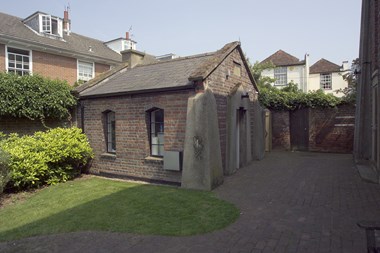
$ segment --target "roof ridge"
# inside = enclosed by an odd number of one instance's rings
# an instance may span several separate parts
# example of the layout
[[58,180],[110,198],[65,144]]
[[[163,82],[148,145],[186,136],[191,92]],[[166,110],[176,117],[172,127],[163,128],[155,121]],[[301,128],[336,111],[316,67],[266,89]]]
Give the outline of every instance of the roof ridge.
[[168,63],[172,62],[176,62],[186,60],[198,58],[204,57],[211,56],[215,54],[215,52],[208,52],[210,53],[206,53],[193,55],[183,57],[179,57],[174,59],[164,60],[158,60],[157,62],[153,62],[144,64],[140,64],[135,67],[135,68],[140,67],[148,66],[152,65]]

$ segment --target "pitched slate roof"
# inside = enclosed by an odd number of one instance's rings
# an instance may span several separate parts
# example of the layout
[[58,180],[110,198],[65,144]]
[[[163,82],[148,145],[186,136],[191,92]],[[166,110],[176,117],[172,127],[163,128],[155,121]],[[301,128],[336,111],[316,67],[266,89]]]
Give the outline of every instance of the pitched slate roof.
[[298,65],[302,65],[306,62],[302,61],[301,61],[297,58],[293,56],[282,50],[279,50],[267,58],[262,61],[261,63],[271,62],[276,66],[287,66]]
[[139,65],[131,69],[124,68],[120,71],[107,78],[103,81],[81,92],[80,93],[80,97],[103,96],[117,94],[130,93],[160,89],[165,89],[185,87],[192,87],[193,83],[188,79],[192,72],[214,54],[204,54],[191,57],[182,58],[145,65]]
[[[238,48],[242,54],[239,42],[234,42],[226,45],[221,49],[215,52],[186,57],[182,57],[170,60],[149,64],[139,65],[131,69],[125,67],[115,72],[110,72],[108,76],[102,77],[102,80],[93,81],[83,87],[78,87],[76,90],[81,98],[92,97],[100,97],[156,91],[159,90],[174,90],[192,88],[194,87],[193,80],[203,80],[211,74],[234,49]],[[252,83],[256,85],[252,78]]]
[[[21,18],[13,16],[0,12],[0,43],[8,44],[8,42],[25,44],[29,48],[37,50],[36,48],[41,48],[41,50],[45,50],[52,53],[77,57],[79,55],[85,58],[96,59],[105,63],[107,62],[116,64],[121,62],[121,55],[108,48],[102,41],[83,36],[72,32],[68,35],[64,32],[63,40],[50,38],[39,34],[26,26]],[[91,46],[91,52],[88,50]]]
[[310,67],[310,69],[309,73],[312,74],[325,73],[340,72],[341,70],[341,66],[338,65],[327,60],[322,58]]

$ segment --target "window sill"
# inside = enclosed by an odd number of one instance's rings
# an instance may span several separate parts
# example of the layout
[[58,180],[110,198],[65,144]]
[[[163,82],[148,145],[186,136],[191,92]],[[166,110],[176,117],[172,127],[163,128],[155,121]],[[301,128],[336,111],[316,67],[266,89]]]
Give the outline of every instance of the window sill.
[[112,159],[116,159],[116,154],[112,153],[102,153],[100,156],[100,158]]
[[147,161],[154,161],[161,162],[162,161],[163,163],[163,157],[158,157],[148,156],[147,158],[146,156],[144,160]]

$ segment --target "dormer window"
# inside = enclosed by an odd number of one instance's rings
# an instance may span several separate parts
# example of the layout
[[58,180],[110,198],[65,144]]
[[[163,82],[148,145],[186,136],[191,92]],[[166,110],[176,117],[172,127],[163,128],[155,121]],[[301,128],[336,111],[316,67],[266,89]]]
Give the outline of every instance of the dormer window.
[[60,18],[44,13],[40,12],[36,12],[27,18],[23,20],[23,23],[35,31],[43,35],[53,38],[57,39],[57,36],[61,38],[62,38],[63,34],[63,20]]
[[59,19],[50,15],[41,15],[41,32],[54,35],[61,36],[61,34],[59,31],[59,23],[60,25]]

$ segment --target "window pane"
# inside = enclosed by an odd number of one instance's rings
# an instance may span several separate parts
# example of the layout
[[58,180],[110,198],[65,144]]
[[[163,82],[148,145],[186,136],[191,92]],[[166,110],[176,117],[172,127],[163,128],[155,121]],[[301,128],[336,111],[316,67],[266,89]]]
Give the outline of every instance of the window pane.
[[108,112],[106,116],[107,122],[107,151],[110,152],[115,152],[116,150],[116,130],[115,113],[113,112]]
[[287,83],[287,67],[278,67],[274,69],[274,78],[276,79],[275,81],[275,85],[286,85]]
[[8,72],[12,72],[16,73],[20,75],[24,75],[29,74],[30,68],[30,60],[29,51],[13,48],[7,47],[8,55],[7,53],[8,59]]
[[93,75],[93,64],[91,63],[78,61],[78,79],[81,80],[87,81],[91,79],[92,79]]
[[164,146],[164,112],[161,108],[151,112],[150,119],[150,126],[151,136],[150,140],[151,150],[151,155],[158,156],[163,156]]

